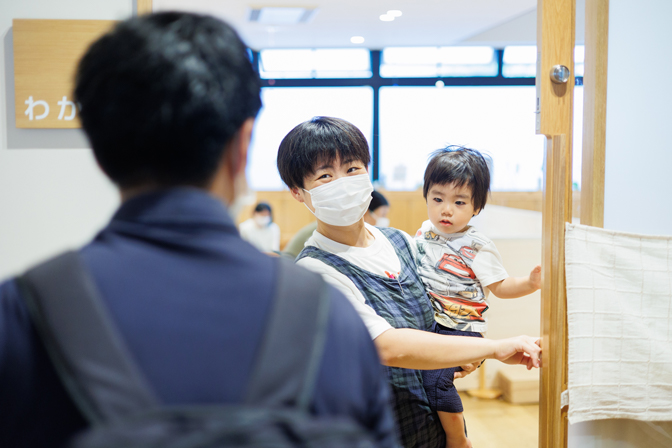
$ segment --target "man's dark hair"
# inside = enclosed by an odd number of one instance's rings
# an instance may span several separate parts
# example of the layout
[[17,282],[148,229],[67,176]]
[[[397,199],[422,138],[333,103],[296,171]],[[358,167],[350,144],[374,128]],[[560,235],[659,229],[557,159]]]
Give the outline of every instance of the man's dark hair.
[[370,156],[368,144],[362,132],[354,125],[342,119],[329,117],[315,117],[310,120],[300,124],[293,129],[285,136],[280,145],[277,158],[278,170],[283,181],[290,188],[298,187],[303,188],[305,177],[314,173],[318,165],[331,163],[338,157],[343,164],[353,161],[360,161],[368,167]]
[[480,211],[485,207],[490,189],[490,173],[488,165],[483,155],[476,150],[454,145],[433,152],[424,175],[423,195],[425,200],[432,185],[443,185],[454,184],[458,187],[467,186],[472,189],[472,198],[474,210]]
[[81,121],[100,166],[113,182],[123,188],[152,184],[163,186],[189,185],[203,187],[210,182],[220,162],[227,144],[246,120],[256,116],[261,106],[259,79],[251,64],[246,47],[237,34],[229,25],[213,17],[171,12],[147,15],[126,20],[92,44],[80,62],[76,74],[75,98],[81,109]]

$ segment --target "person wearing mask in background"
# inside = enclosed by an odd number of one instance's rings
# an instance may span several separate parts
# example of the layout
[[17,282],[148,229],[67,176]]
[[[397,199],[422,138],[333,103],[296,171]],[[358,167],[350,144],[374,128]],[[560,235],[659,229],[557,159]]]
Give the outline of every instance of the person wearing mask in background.
[[371,225],[379,227],[389,227],[390,222],[389,221],[388,215],[390,207],[388,202],[382,194],[374,190],[371,194],[372,198],[367,211],[364,216],[365,222]]
[[255,207],[251,218],[243,222],[239,226],[240,234],[242,238],[263,252],[277,252],[280,248],[280,228],[273,220],[272,210],[269,204],[260,201]]

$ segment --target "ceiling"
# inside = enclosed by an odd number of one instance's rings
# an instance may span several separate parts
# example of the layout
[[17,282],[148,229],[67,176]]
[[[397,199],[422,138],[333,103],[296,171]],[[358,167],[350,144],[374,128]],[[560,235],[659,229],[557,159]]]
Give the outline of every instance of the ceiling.
[[[254,49],[275,48],[365,47],[372,49],[379,49],[390,46],[485,45],[500,47],[507,45],[534,45],[536,41],[536,0],[286,0],[153,0],[154,11],[179,10],[212,14],[225,20],[235,27],[249,46]],[[269,6],[316,7],[318,11],[309,22],[292,25],[268,25],[249,22],[250,8]],[[400,10],[404,14],[391,22],[383,22],[378,18],[389,10]],[[364,44],[352,44],[349,39],[353,36],[364,36]],[[577,17],[577,30],[583,21]],[[576,40],[582,42],[582,33]],[[581,10],[578,0],[577,11]]]

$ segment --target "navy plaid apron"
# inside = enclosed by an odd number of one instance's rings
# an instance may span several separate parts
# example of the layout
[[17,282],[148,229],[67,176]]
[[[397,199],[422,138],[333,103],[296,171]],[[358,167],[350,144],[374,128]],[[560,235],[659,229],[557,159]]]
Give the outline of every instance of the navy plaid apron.
[[[332,267],[350,279],[361,292],[367,304],[395,328],[410,328],[428,331],[432,331],[435,324],[431,304],[425,292],[424,286],[417,273],[409,242],[398,230],[389,228],[380,228],[395,249],[401,265],[401,272],[398,279],[392,279],[363,270],[340,257],[312,246],[305,247],[296,260],[308,257],[317,259]],[[432,448],[445,447],[445,434],[440,424],[437,414],[429,409],[428,400],[423,386],[421,372],[417,370],[389,367],[385,367],[393,395],[397,434],[405,448]]]

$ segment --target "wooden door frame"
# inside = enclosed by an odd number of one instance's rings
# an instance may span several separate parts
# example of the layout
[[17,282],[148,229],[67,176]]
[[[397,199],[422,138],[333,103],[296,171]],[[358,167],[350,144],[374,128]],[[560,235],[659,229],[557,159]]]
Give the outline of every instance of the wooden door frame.
[[[572,220],[572,142],[574,70],[575,24],[575,0],[537,0],[537,48],[538,54],[536,83],[537,91],[537,133],[546,136],[544,167],[542,252],[541,333],[543,350],[540,387],[539,430],[539,447],[544,448],[567,448],[567,408],[561,406],[561,394],[567,387],[567,337],[566,296],[564,262],[564,235],[565,223]],[[563,85],[551,81],[551,69],[557,65],[562,65],[570,69],[569,79]]]
[[[537,133],[546,136],[542,246],[543,280],[541,314],[541,326],[543,353],[540,394],[539,448],[566,448],[568,431],[567,408],[562,401],[562,394],[567,388],[567,338],[566,293],[564,262],[564,234],[566,222],[572,222],[572,140],[574,65],[575,0],[538,0],[537,45],[538,49],[537,92]],[[609,0],[586,0],[586,16],[584,79],[584,114],[582,160],[581,224],[603,227],[604,207],[604,178],[605,166],[608,23]],[[567,84],[553,84],[550,79],[550,70],[556,63],[570,67],[571,75]]]

